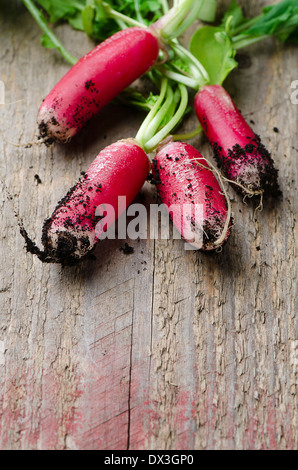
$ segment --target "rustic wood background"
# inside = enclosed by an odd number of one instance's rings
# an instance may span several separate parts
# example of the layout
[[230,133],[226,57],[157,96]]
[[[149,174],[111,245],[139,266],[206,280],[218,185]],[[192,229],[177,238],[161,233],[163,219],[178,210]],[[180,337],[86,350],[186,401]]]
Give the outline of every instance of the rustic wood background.
[[[297,195],[297,106],[290,101],[291,82],[298,79],[297,47],[286,47],[271,39],[242,51],[239,69],[233,72],[225,84],[245,116],[255,122],[254,128],[271,151],[279,171],[283,198],[254,217],[254,205],[245,203],[229,187],[235,224],[232,236],[222,252],[212,255],[185,250],[181,240],[127,240],[135,252],[127,256],[120,250],[126,240],[101,242],[96,251],[97,261],[89,261],[75,268],[62,268],[56,265],[44,265],[25,251],[12,208],[3,193],[0,199],[0,306],[0,449],[297,449],[297,392],[298,340],[295,325],[296,280],[295,241],[295,219]],[[40,242],[42,220],[51,213],[55,205],[102,148],[118,139],[134,135],[144,115],[118,105],[110,105],[71,145],[27,148],[15,146],[35,139],[37,112],[41,101],[69,67],[58,54],[40,47],[40,31],[20,1],[1,1],[0,79],[5,83],[5,105],[0,107],[0,172],[32,237]],[[93,46],[84,35],[60,25],[56,31],[69,50],[79,57]],[[248,14],[255,14],[269,1],[242,1]],[[143,192],[147,206],[156,199],[154,188],[146,183]],[[210,149],[203,137],[193,141],[208,158],[212,158]],[[184,131],[193,129],[197,122],[193,116],[185,122]]]

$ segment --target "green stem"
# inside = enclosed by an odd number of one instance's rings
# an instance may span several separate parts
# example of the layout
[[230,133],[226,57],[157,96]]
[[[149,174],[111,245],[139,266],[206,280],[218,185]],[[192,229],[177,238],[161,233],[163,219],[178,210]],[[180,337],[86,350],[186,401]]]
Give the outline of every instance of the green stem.
[[264,14],[261,14],[251,19],[246,21],[233,31],[233,36],[235,36],[239,34],[247,29],[251,27],[256,23],[262,18],[263,18]]
[[59,51],[66,61],[73,65],[77,63],[77,59],[68,52],[53,32],[49,27],[47,23],[45,18],[39,9],[37,8],[32,0],[22,0],[24,4],[35,20],[42,30],[49,38],[55,46]]
[[196,19],[197,19],[201,8],[204,2],[204,0],[194,0],[192,4],[188,14],[187,14],[181,24],[173,30],[172,35],[172,37],[178,37],[182,35],[191,25],[194,21]]
[[128,28],[130,26],[128,25],[123,21],[118,18],[113,18],[118,25],[120,30],[124,30]]
[[139,143],[143,146],[144,135],[146,131],[147,127],[158,111],[162,103],[167,90],[168,82],[167,78],[163,77],[161,84],[160,93],[159,97],[152,109],[148,114],[142,124],[135,138]]
[[146,73],[145,76],[149,76],[148,77],[153,84],[154,84],[157,89],[159,89],[161,85],[162,75],[156,68],[157,67],[154,67]]
[[178,109],[170,121],[152,138],[148,141],[143,144],[144,151],[150,152],[155,149],[160,142],[166,138],[179,122],[183,116],[185,112],[188,102],[188,94],[187,90],[185,86],[181,84],[178,85],[180,92],[181,97],[180,104]]
[[209,76],[206,70],[196,57],[192,54],[185,48],[178,43],[176,42],[172,44],[172,47],[176,54],[187,63],[192,64],[197,72],[197,74],[196,78],[200,79],[201,77],[202,81],[202,85],[210,81]]
[[137,99],[129,98],[130,97],[125,97],[125,93],[123,92],[114,99],[128,106],[132,106],[135,108],[136,108],[147,111],[147,112],[151,111],[152,107],[153,106],[151,106],[145,102],[138,101]]
[[171,108],[174,97],[174,94],[172,89],[169,85],[167,88],[167,94],[166,99],[163,105],[148,125],[144,133],[143,138],[144,141],[149,140],[154,136],[157,130],[160,126],[162,122],[165,117],[169,112],[170,108]]
[[167,0],[160,0],[160,3],[162,7],[164,15],[165,14],[169,11],[169,6]]
[[132,26],[136,26],[144,28],[144,23],[141,22],[133,19],[128,16],[124,15],[118,11],[114,10],[108,3],[103,2],[102,5],[109,16],[111,18],[118,19],[124,21],[124,23],[126,23]]
[[192,88],[197,91],[200,87],[200,85],[199,81],[180,73],[175,72],[167,68],[162,66],[157,66],[159,67],[156,67],[163,75],[179,83],[189,87]]
[[144,24],[144,20],[140,12],[140,10],[138,0],[134,0],[134,4],[136,12],[136,14],[137,18],[140,23]]
[[140,21],[135,20],[115,10],[108,4],[104,2],[101,2],[101,4],[108,16],[113,19],[122,21],[127,24],[132,26],[143,27],[144,27],[144,23]]
[[199,126],[191,132],[186,134],[176,134],[172,135],[174,141],[183,141],[191,139],[195,137],[200,134],[203,130],[202,126],[201,125],[197,125]]
[[163,39],[167,40],[175,38],[182,34],[196,18],[198,14],[199,9],[202,3],[202,0],[181,0],[180,2],[174,3],[174,6],[161,18],[155,22],[153,26],[160,34]]
[[203,4],[200,9],[198,17],[202,20],[202,21],[211,23],[215,20],[217,7],[217,0],[204,0]]
[[250,36],[245,37],[245,35],[239,35],[241,36],[234,37],[232,41],[233,43],[233,48],[236,50],[243,48],[258,42],[268,38],[270,37],[270,35],[266,35],[256,36],[248,37]]

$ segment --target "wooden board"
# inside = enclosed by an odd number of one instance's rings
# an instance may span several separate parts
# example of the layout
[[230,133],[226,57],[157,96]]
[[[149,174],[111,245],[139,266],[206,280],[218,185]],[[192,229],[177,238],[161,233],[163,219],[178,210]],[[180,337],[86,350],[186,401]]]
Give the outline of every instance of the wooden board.
[[[298,345],[296,311],[297,285],[295,246],[297,203],[297,106],[291,100],[291,83],[298,78],[296,48],[268,40],[243,51],[239,67],[224,84],[271,152],[278,168],[283,199],[254,216],[254,205],[247,204],[229,187],[235,224],[231,238],[222,252],[212,255],[185,250],[182,240],[127,240],[135,252],[127,256],[120,250],[126,240],[103,241],[95,252],[97,259],[73,268],[45,265],[25,251],[10,204],[3,193],[0,199],[0,449],[7,449],[279,449],[297,449],[297,385]],[[13,146],[35,140],[36,116],[40,102],[69,67],[56,53],[40,47],[40,31],[19,1],[1,1],[0,79],[5,83],[5,105],[0,107],[0,172],[32,237],[39,242],[43,219],[50,215],[55,205],[102,148],[118,139],[135,135],[143,115],[119,105],[111,105],[70,145],[28,148]],[[90,40],[66,26],[59,26],[55,30],[70,52],[79,57],[93,46]],[[146,183],[143,193],[147,207],[156,200],[154,188]],[[192,141],[211,160],[212,154],[204,138],[198,137]],[[254,0],[245,8],[248,14],[255,15],[266,2]],[[197,119],[192,115],[185,124],[184,131],[194,129]]]

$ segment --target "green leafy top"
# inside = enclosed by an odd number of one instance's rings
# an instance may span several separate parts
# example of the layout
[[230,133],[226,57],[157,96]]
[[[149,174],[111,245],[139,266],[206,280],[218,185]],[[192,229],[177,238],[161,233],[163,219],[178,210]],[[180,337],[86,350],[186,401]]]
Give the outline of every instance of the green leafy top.
[[265,7],[261,15],[250,21],[245,20],[245,19],[238,23],[238,28],[244,26],[245,28],[241,33],[244,39],[249,37],[269,35],[274,35],[283,42],[288,41],[293,41],[297,43],[298,37],[298,4],[297,0],[284,0],[275,5]]
[[235,56],[235,51],[228,35],[221,27],[205,26],[196,31],[191,40],[190,45],[190,51],[200,62],[204,67],[208,73],[209,77],[209,84],[217,84],[221,85],[230,72],[238,65],[234,58]]
[[70,56],[53,32],[48,23],[67,22],[75,29],[83,31],[91,38],[97,42],[101,42],[116,32],[129,26],[146,26],[153,24],[163,41],[167,42],[183,34],[193,21],[197,18],[201,18],[206,21],[213,21],[215,16],[217,0],[173,0],[171,9],[168,0],[22,0],[43,31],[42,45],[47,48],[57,48],[68,62],[75,63],[75,59]]
[[138,0],[136,3],[135,0],[107,0],[103,1],[99,0],[37,0],[38,3],[48,15],[50,23],[55,23],[59,21],[67,21],[74,28],[86,32],[86,34],[96,40],[101,41],[119,30],[119,23],[115,18],[111,18],[110,14],[111,8],[119,13],[137,21],[147,24],[158,19],[163,13],[162,4],[157,0]]
[[205,67],[210,79],[209,83],[221,85],[230,72],[238,65],[235,57],[237,50],[264,39],[273,35],[283,42],[287,41],[291,42],[298,43],[298,4],[297,0],[283,0],[275,5],[265,7],[261,14],[251,19],[245,18],[242,9],[238,4],[236,0],[232,0],[222,20],[221,25],[217,27],[211,26],[204,26],[196,31],[190,41],[190,51],[201,63]]

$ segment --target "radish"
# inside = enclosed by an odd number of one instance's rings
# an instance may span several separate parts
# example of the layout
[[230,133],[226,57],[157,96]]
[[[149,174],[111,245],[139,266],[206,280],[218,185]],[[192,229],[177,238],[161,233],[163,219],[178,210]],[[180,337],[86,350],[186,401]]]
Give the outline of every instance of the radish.
[[[159,147],[153,162],[152,172],[162,203],[166,205],[174,224],[183,237],[196,248],[208,251],[218,248],[226,242],[230,233],[230,210],[228,201],[225,197],[219,184],[214,174],[206,161],[194,147],[186,143],[169,141]],[[199,217],[191,217],[189,221],[182,217],[182,205],[196,205],[201,209],[198,213]],[[190,232],[200,232],[202,236],[199,243],[188,240],[192,237]]]
[[277,172],[270,154],[261,142],[260,137],[256,135],[247,123],[224,88],[218,85],[204,86],[196,95],[195,100],[195,111],[206,135],[214,150],[214,155],[218,165],[229,180],[236,183],[234,187],[245,194],[253,195],[265,193],[278,194]]
[[159,43],[157,35],[152,28],[131,27],[116,33],[84,56],[76,63],[56,85],[42,103],[38,115],[38,124],[41,137],[48,143],[54,141],[67,142],[84,126],[86,122],[96,114],[108,103],[130,84],[151,68],[158,58],[159,50]]
[[[35,244],[30,240],[25,230],[21,226],[21,232],[26,241],[28,251],[36,255],[44,262],[56,262],[65,265],[73,265],[91,253],[97,242],[99,236],[111,226],[115,219],[107,218],[106,226],[97,231],[97,225],[103,215],[104,209],[108,204],[114,208],[116,220],[127,207],[121,207],[121,212],[118,206],[118,198],[124,195],[127,206],[131,203],[142,187],[150,170],[150,163],[146,154],[134,139],[125,139],[110,145],[100,152],[86,172],[75,185],[58,204],[51,217],[45,220],[43,227],[42,240],[44,251],[39,250]],[[103,209],[100,214],[96,211],[99,207]]]

